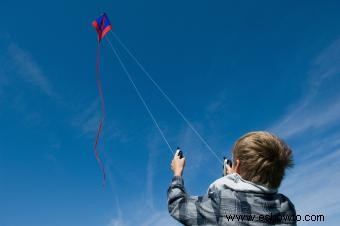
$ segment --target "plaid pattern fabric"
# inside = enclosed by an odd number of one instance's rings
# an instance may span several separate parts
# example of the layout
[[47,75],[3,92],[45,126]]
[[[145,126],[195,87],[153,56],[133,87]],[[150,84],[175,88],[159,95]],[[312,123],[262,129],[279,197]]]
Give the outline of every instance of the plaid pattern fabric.
[[229,188],[217,190],[209,190],[208,194],[204,196],[189,196],[185,191],[183,178],[174,176],[168,191],[168,208],[170,215],[180,222],[184,225],[196,226],[231,225],[254,226],[276,225],[289,226],[296,226],[296,218],[292,217],[296,215],[294,206],[286,196],[276,193],[270,194],[235,191]]

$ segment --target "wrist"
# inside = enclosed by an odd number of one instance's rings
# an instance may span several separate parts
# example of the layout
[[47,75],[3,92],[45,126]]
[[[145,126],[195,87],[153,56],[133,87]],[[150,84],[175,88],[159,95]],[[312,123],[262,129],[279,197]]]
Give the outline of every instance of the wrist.
[[183,171],[175,171],[174,174],[174,176],[179,176],[180,178],[183,174]]

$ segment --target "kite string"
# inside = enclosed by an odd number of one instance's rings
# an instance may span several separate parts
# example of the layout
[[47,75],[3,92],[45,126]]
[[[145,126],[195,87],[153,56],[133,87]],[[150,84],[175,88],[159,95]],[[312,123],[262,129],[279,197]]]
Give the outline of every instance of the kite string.
[[181,117],[186,123],[189,127],[201,141],[214,156],[219,162],[223,164],[223,163],[216,153],[211,147],[208,143],[200,134],[189,121],[179,109],[165,92],[152,77],[144,67],[129,49],[113,31],[111,31],[114,36],[119,43],[125,50],[136,63],[148,78],[154,85],[164,97],[170,104]]
[[163,139],[167,145],[172,154],[174,154],[174,152],[172,148],[169,143],[160,127],[150,109],[136,85],[130,74],[118,53],[113,46],[110,40],[106,37],[106,39],[108,42],[111,48],[118,60],[122,68],[129,80],[137,94],[147,111],[150,117],[157,128]]
[[96,67],[96,77],[98,89],[100,97],[101,105],[101,116],[98,127],[97,131],[96,138],[94,146],[94,151],[96,159],[102,171],[103,177],[103,186],[105,185],[106,179],[106,174],[105,169],[100,158],[99,154],[98,145],[101,132],[105,116],[105,109],[104,98],[101,84],[100,75],[100,44],[98,40],[97,48]]

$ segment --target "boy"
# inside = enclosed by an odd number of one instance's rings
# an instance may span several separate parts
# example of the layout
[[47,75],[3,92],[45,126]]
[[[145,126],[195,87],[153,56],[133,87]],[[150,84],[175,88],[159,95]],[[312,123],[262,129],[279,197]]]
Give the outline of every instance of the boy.
[[185,158],[179,158],[177,151],[171,164],[174,175],[172,182],[168,190],[168,207],[170,215],[183,224],[188,225],[206,226],[211,225],[249,225],[254,226],[263,225],[283,225],[287,226],[296,225],[296,214],[294,206],[288,198],[277,192],[285,173],[285,169],[292,167],[293,163],[291,149],[280,139],[271,133],[259,131],[248,133],[243,136],[234,144],[232,152],[233,156],[233,163],[232,167],[227,166],[228,174],[212,183],[209,187],[207,195],[198,197],[196,196],[190,196],[186,193],[182,176],[185,163]]

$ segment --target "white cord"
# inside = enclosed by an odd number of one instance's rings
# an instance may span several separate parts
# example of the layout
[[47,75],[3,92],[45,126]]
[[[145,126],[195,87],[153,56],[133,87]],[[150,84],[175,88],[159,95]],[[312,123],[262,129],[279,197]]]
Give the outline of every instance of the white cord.
[[125,65],[121,59],[117,52],[113,46],[110,40],[106,37],[106,39],[108,42],[111,48],[118,60],[121,66],[128,78],[130,82],[135,90],[137,94],[147,111],[150,117],[157,128],[163,139],[167,145],[172,154],[174,154],[173,150],[169,143],[164,135],[164,134],[157,122],[150,109],[146,103],[141,93],[137,87],[130,74]]
[[223,163],[208,143],[187,119],[170,98],[163,90],[158,84],[151,76],[148,72],[144,67],[134,55],[114,32],[111,30],[112,33],[119,43],[136,63],[141,69],[144,73],[155,86],[164,97],[182,118],[187,124],[189,127],[196,135],[207,148],[222,165]]

